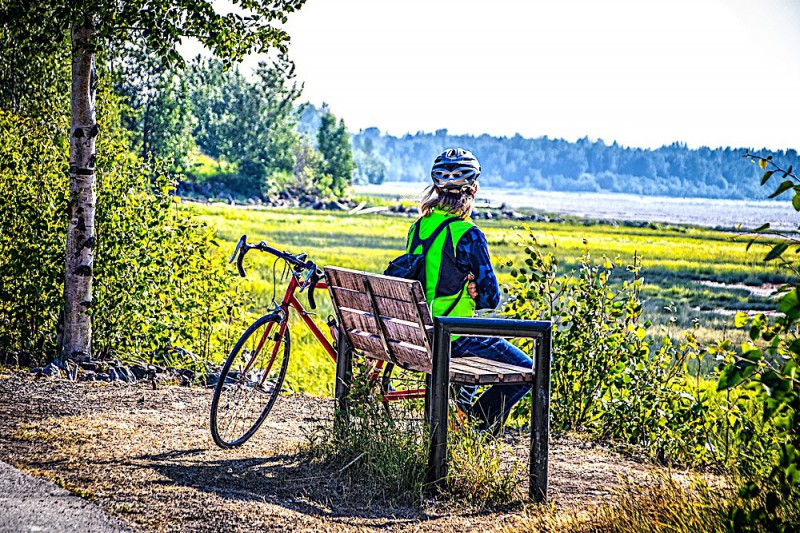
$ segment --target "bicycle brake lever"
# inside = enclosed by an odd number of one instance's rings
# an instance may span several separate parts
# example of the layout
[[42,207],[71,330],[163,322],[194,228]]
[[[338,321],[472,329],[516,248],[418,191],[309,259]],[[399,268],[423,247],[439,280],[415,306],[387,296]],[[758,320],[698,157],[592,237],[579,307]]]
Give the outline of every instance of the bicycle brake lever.
[[312,275],[310,278],[308,296],[309,305],[311,309],[316,309],[316,305],[314,297],[314,292],[316,285],[320,278],[315,268]]
[[243,235],[240,239],[235,248],[234,251],[229,260],[229,264],[236,260],[237,262],[237,269],[241,277],[246,277],[242,262],[245,254],[249,248],[246,241],[246,235]]
[[310,286],[310,280],[315,271],[313,270],[309,270],[309,271],[300,287],[300,292],[302,292],[307,288]]
[[246,235],[243,235],[239,240],[236,245],[234,250],[229,260],[229,264],[234,262],[239,251],[242,247],[243,244],[246,244]]

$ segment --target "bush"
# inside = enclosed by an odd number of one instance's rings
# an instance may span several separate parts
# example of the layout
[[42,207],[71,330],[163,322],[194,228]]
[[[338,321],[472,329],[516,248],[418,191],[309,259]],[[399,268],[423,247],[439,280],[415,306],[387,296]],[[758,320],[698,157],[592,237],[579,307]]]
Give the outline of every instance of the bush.
[[[552,376],[551,427],[556,432],[575,430],[643,449],[661,462],[690,464],[729,463],[740,453],[763,450],[769,440],[768,431],[763,424],[739,424],[735,420],[753,420],[759,414],[744,402],[739,402],[739,395],[721,396],[700,372],[706,356],[730,361],[732,353],[729,341],[720,341],[711,346],[700,346],[692,331],[684,331],[678,340],[664,333],[659,339],[648,334],[649,323],[640,324],[642,309],[639,292],[642,281],[638,264],[630,265],[625,276],[614,276],[615,266],[608,258],[595,265],[587,249],[575,273],[559,275],[557,258],[553,253],[544,254],[531,234],[523,267],[509,261],[503,268],[510,268],[513,281],[505,290],[512,295],[504,312],[518,319],[550,320],[554,323]],[[736,437],[746,432],[753,437],[746,442]],[[528,409],[528,402],[520,402],[518,411]]]
[[[119,128],[107,127],[98,139],[97,184],[98,190],[93,319],[93,355],[126,359],[149,359],[155,351],[175,344],[204,358],[209,356],[232,307],[230,297],[231,278],[211,252],[214,244],[212,231],[169,195],[175,187],[166,165],[156,161],[143,161],[129,151],[125,135]],[[35,364],[57,356],[59,315],[62,305],[66,210],[69,182],[65,139],[54,138],[38,123],[10,114],[0,112],[0,356],[5,363]],[[118,120],[113,102],[103,106],[104,123],[114,125]]]
[[[775,238],[763,260],[780,262],[793,276],[793,280],[782,288],[778,299],[777,314],[771,319],[762,313],[749,318],[745,313],[737,313],[734,326],[748,328],[749,341],[743,343],[734,360],[728,360],[721,370],[717,387],[719,391],[748,390],[750,406],[762,412],[763,423],[769,423],[775,432],[774,445],[765,451],[766,465],[752,465],[753,457],[742,457],[738,466],[745,476],[738,493],[745,503],[729,507],[728,517],[730,529],[737,531],[773,531],[784,532],[800,530],[800,382],[798,369],[800,364],[800,265],[796,255],[800,250],[800,239],[795,232],[773,231],[767,223],[749,233],[751,239],[748,248],[764,236]],[[772,160],[772,156],[764,157],[748,153],[744,155],[764,171],[760,184],[765,187],[774,175],[783,179],[770,198],[790,194],[794,211],[800,211],[800,180],[790,165],[786,170]]]

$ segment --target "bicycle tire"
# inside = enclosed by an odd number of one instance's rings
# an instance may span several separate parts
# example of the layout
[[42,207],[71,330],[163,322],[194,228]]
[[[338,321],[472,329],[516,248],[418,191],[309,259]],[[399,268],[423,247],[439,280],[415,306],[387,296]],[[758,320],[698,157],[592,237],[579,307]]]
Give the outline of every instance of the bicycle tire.
[[[233,448],[244,444],[261,426],[278,398],[287,370],[291,345],[288,324],[281,339],[279,331],[283,324],[281,315],[274,313],[260,317],[250,326],[235,344],[222,368],[213,395],[210,414],[210,430],[214,442],[223,449]],[[248,372],[237,371],[233,368],[236,363],[241,363]],[[281,351],[279,340],[284,345]]]

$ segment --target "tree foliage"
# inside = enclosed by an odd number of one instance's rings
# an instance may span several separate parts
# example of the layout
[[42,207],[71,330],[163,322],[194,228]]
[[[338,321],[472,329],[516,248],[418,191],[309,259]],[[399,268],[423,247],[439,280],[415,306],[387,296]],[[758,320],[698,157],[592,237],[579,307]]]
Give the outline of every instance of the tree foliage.
[[153,56],[167,63],[178,64],[182,61],[176,47],[184,36],[194,37],[228,61],[241,59],[247,52],[275,47],[285,52],[288,36],[273,23],[286,23],[286,16],[302,4],[303,0],[276,0],[272,2],[253,0],[236,0],[233,13],[219,14],[209,0],[192,0],[178,4],[164,0],[87,0],[80,2],[57,0],[30,1],[26,0],[7,0],[0,5],[0,20],[4,21],[3,40],[24,51],[25,58],[51,59],[69,41],[72,61],[70,140],[70,184],[67,208],[68,226],[65,241],[64,300],[62,351],[64,358],[91,359],[92,332],[90,310],[93,305],[94,251],[96,240],[96,138],[100,130],[95,114],[97,81],[96,60],[97,53],[113,43],[133,41],[133,36],[140,38]]
[[191,97],[194,114],[197,118],[194,136],[200,149],[212,157],[235,163],[238,171],[231,186],[235,189],[246,194],[257,195],[275,188],[270,179],[276,173],[291,173],[296,165],[295,153],[299,138],[295,130],[294,107],[302,89],[295,80],[295,65],[283,54],[272,61],[261,63],[250,81],[237,69],[226,69],[222,61],[198,59],[191,66]]
[[230,63],[238,61],[251,51],[261,52],[273,47],[285,52],[288,35],[275,23],[285,23],[288,15],[301,7],[305,0],[234,0],[235,9],[228,13],[219,13],[211,0],[194,0],[178,3],[168,0],[86,0],[79,2],[64,0],[47,0],[32,2],[25,0],[5,0],[0,7],[0,16],[18,48],[30,47],[43,54],[57,52],[65,44],[61,37],[67,35],[73,26],[83,24],[87,16],[94,19],[99,46],[105,46],[113,42],[131,41],[134,36],[142,39],[145,46],[154,56],[173,63],[181,63],[182,59],[176,48],[184,37],[189,36],[200,40],[217,56]]
[[331,177],[331,189],[335,195],[341,196],[352,181],[352,177],[356,167],[353,157],[350,139],[343,119],[338,119],[323,105],[320,125],[317,135],[317,142],[318,148],[323,158],[323,171]]
[[123,125],[134,134],[133,148],[144,158],[152,157],[164,160],[171,159],[177,171],[188,169],[194,147],[193,130],[196,120],[194,116],[184,66],[167,64],[146,49],[142,43],[125,43],[107,56],[115,91],[124,101]]
[[[147,162],[129,151],[125,132],[118,127],[107,130],[100,142],[102,170],[99,174],[98,232],[95,304],[91,313],[94,328],[93,347],[96,356],[144,360],[161,348],[175,344],[204,357],[214,351],[222,327],[229,318],[232,276],[225,269],[223,262],[208,252],[214,245],[212,231],[180,206],[170,194],[174,184],[163,164]],[[55,143],[47,129],[31,120],[0,111],[0,362],[26,364],[45,361],[56,355],[58,344],[57,324],[62,293],[63,249],[68,180],[64,171],[66,140]],[[117,121],[114,104],[107,104],[102,111],[108,124]],[[27,141],[20,150],[14,140],[22,133]]]

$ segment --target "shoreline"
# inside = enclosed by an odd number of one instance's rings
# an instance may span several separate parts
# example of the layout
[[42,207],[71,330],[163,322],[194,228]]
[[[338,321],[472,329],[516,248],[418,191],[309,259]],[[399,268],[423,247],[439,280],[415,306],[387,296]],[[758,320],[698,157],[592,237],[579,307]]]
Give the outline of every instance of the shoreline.
[[[639,221],[698,226],[721,229],[732,229],[738,226],[754,228],[768,221],[774,230],[797,230],[800,225],[800,213],[794,210],[790,201],[713,199],[695,197],[679,198],[608,193],[541,191],[484,187],[478,193],[488,202],[495,205],[506,204],[509,208],[531,210],[550,214],[565,215],[598,220]],[[416,200],[424,187],[424,183],[392,183],[380,185],[358,185],[353,187],[356,194],[390,197],[406,200]],[[476,204],[481,208],[483,202]]]

